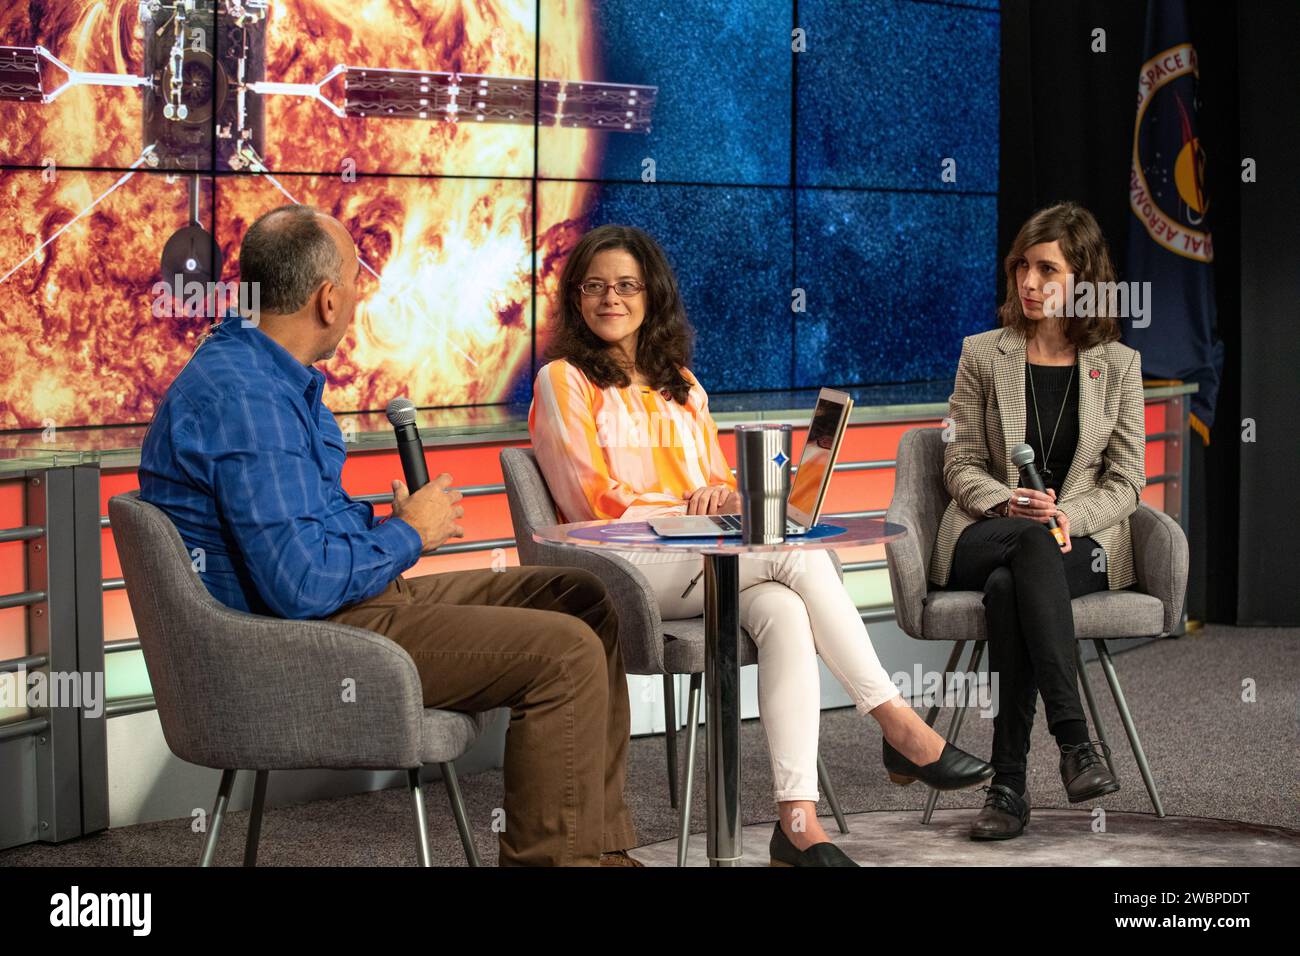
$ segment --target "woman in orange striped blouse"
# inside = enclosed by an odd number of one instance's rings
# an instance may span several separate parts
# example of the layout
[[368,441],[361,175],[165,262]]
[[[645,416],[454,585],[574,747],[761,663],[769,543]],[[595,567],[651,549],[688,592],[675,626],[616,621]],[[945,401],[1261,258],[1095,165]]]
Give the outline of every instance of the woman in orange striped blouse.
[[[563,520],[642,519],[652,515],[739,513],[736,483],[720,447],[704,389],[688,369],[692,336],[671,268],[655,240],[637,228],[610,225],[587,232],[569,256],[561,276],[556,329],[536,381],[529,425],[534,451]],[[863,712],[872,715],[883,727],[885,764],[896,783],[919,779],[945,790],[972,786],[993,775],[990,765],[948,744],[904,702],[876,656],[858,612],[824,550],[790,551],[744,555],[740,562],[740,621],[758,647],[760,717],[768,739],[780,816],[771,841],[772,862],[803,866],[856,866],[832,844],[817,819],[817,743],[820,708],[818,654]],[[659,600],[663,619],[691,618],[702,614],[703,588],[687,588],[703,562],[697,554],[619,552],[646,575]]]

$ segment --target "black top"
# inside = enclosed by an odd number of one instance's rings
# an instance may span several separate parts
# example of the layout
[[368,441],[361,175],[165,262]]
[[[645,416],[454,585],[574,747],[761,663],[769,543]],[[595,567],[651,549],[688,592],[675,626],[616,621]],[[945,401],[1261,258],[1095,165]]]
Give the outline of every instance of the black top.
[[[1026,442],[1033,447],[1035,454],[1034,462],[1046,488],[1052,488],[1059,495],[1074,455],[1079,437],[1078,390],[1079,386],[1077,365],[1063,366],[1036,365],[1026,362],[1025,398],[1026,406]],[[1035,394],[1037,398],[1037,417],[1035,413]],[[1061,421],[1057,427],[1058,413]]]

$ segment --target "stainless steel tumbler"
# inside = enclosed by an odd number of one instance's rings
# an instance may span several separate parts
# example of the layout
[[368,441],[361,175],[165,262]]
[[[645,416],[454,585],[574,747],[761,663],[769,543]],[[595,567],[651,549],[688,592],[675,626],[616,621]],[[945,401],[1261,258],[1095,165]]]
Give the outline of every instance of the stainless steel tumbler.
[[787,503],[790,487],[790,465],[792,442],[792,427],[787,424],[759,424],[735,426],[738,487],[742,517],[742,539],[749,544],[773,544],[784,542],[787,519]]

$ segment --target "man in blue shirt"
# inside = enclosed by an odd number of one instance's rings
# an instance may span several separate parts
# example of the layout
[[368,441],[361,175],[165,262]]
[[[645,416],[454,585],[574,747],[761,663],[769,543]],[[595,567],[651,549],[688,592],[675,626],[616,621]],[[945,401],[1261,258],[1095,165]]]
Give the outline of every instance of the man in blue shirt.
[[614,608],[598,578],[579,569],[523,568],[456,572],[404,579],[401,573],[451,537],[463,537],[461,497],[445,473],[412,494],[395,480],[393,515],[377,519],[370,504],[352,499],[340,486],[345,450],[342,432],[322,399],[325,376],[313,365],[333,355],[355,312],[360,265],[354,244],[341,223],[306,206],[285,206],[265,214],[250,227],[240,248],[240,279],[259,290],[257,314],[228,317],[204,340],[168,390],[145,437],[139,474],[142,498],[163,510],[177,527],[209,592],[226,606],[256,614],[337,621],[384,634],[409,651],[420,673],[426,706],[474,712],[505,706],[512,710],[504,768],[506,825],[499,838],[501,864],[631,864],[625,852],[636,840],[623,794],[630,716]]

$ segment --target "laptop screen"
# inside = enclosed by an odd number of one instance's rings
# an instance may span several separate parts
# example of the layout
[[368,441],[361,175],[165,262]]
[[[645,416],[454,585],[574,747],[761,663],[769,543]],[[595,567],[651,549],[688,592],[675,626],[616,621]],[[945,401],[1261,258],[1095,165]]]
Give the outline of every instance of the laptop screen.
[[808,515],[814,515],[823,482],[831,465],[835,442],[844,405],[821,398],[816,406],[799,466],[792,485],[788,503]]

